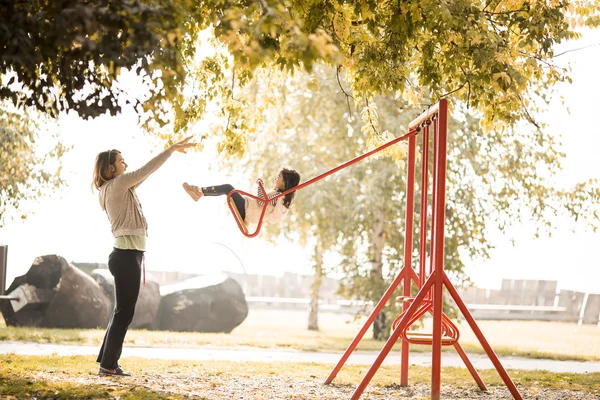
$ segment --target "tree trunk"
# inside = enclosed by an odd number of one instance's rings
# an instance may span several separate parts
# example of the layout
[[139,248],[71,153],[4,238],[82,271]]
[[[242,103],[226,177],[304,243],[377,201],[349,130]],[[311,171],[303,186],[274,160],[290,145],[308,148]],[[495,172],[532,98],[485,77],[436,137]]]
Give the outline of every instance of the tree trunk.
[[313,282],[311,286],[311,297],[309,314],[308,319],[308,330],[319,331],[318,322],[318,310],[319,294],[322,282],[323,274],[323,262],[322,247],[319,241],[315,247],[314,256],[314,262],[315,260]]
[[[373,286],[373,300],[375,305],[379,301],[384,291],[383,266],[383,251],[385,243],[384,220],[383,210],[378,210],[378,216],[373,225],[371,242],[374,255],[371,261],[371,278]],[[389,330],[387,318],[383,309],[377,316],[373,324],[373,338],[377,340],[386,340],[389,336]]]

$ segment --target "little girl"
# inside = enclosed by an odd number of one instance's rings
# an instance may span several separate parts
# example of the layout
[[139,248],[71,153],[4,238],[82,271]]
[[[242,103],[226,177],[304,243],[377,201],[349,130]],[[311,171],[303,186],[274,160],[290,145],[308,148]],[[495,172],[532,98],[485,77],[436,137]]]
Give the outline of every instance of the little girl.
[[[242,219],[246,225],[257,225],[259,221],[264,203],[255,199],[241,195],[237,192],[231,196]],[[262,199],[270,199],[284,192],[297,186],[300,181],[300,174],[294,170],[283,168],[278,174],[275,180],[274,190],[265,195],[259,185],[257,195]],[[283,215],[286,214],[293,202],[295,196],[295,192],[291,192],[282,197],[270,202],[265,213],[265,217],[266,221],[273,224],[278,223]],[[203,196],[216,196],[227,195],[235,189],[232,185],[226,184],[215,186],[201,187],[190,185],[186,181],[183,185],[184,190],[191,196],[194,201],[198,201]]]
[[106,213],[111,225],[111,229],[114,239],[113,250],[109,256],[108,267],[114,278],[115,294],[115,305],[96,361],[100,364],[98,374],[112,376],[130,376],[131,374],[120,367],[118,362],[120,358],[125,336],[134,316],[135,308],[140,289],[140,281],[142,272],[147,232],[147,222],[135,190],[147,178],[168,160],[173,152],[186,153],[187,149],[197,145],[189,142],[191,136],[167,148],[136,171],[126,172],[128,166],[119,150],[103,151],[97,155],[93,172],[92,186],[99,191],[100,206]]

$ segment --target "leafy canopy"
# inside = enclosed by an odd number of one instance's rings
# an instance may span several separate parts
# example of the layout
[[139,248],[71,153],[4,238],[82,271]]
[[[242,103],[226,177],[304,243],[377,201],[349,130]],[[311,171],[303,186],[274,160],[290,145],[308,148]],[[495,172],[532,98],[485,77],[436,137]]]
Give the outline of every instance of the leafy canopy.
[[[569,80],[569,70],[556,65],[555,47],[558,43],[579,37],[578,29],[583,26],[596,27],[599,22],[600,3],[596,1],[579,1],[496,0],[492,1],[466,0],[443,2],[430,0],[386,1],[360,0],[354,2],[302,0],[295,1],[262,0],[258,1],[207,1],[201,7],[206,13],[202,20],[210,22],[215,42],[222,53],[190,70],[199,75],[211,70],[210,79],[198,79],[196,92],[208,91],[211,99],[218,99],[226,123],[220,132],[227,133],[221,150],[239,153],[249,129],[257,126],[242,117],[244,104],[235,97],[236,85],[243,86],[250,80],[257,68],[277,66],[284,71],[310,70],[320,61],[334,66],[348,78],[349,89],[362,108],[368,108],[366,101],[377,95],[391,95],[411,105],[423,106],[449,95],[458,103],[463,103],[482,114],[480,123],[484,129],[514,127],[518,121],[526,120],[540,127],[535,114],[545,106],[551,88],[556,83]],[[185,115],[192,116],[199,109],[193,102],[188,102]],[[226,69],[233,71],[233,79],[227,74]],[[192,117],[184,125],[194,122]],[[219,57],[228,61],[219,63]]]
[[[106,112],[114,115],[121,111],[123,101],[132,102],[140,114],[148,113],[161,124],[169,120],[167,103],[177,104],[180,100],[179,88],[184,76],[182,52],[191,50],[180,44],[184,21],[179,19],[181,10],[169,1],[117,0],[89,1],[73,0],[51,1],[21,0],[0,2],[0,73],[3,77],[0,87],[0,99],[9,99],[20,108],[32,107],[56,117],[60,111],[72,110],[85,118],[98,116]],[[148,93],[128,96],[126,87],[121,86],[117,79],[122,68],[136,70],[144,80]]]
[[[229,136],[223,150],[237,152],[245,141],[234,137],[246,135],[232,101],[235,84],[244,86],[258,67],[275,65],[287,71],[312,68],[319,61],[344,69],[355,97],[365,99],[383,93],[391,93],[415,104],[421,102],[425,93],[434,100],[450,94],[483,113],[483,126],[489,129],[496,124],[512,125],[523,118],[535,123],[535,111],[544,104],[535,101],[557,82],[568,80],[568,70],[559,67],[554,63],[556,43],[579,37],[578,26],[596,27],[600,21],[598,0],[461,0],[445,2],[427,0],[376,1],[372,0],[209,0],[205,1],[125,0],[90,2],[75,0],[53,2],[23,1],[1,3],[0,40],[0,72],[14,80],[10,83],[3,79],[0,89],[0,97],[56,114],[62,110],[73,110],[85,117],[120,112],[119,98],[126,90],[117,80],[120,68],[136,70],[148,85],[148,92],[133,99],[142,118],[150,118],[162,125],[171,120],[177,130],[186,129],[203,117],[207,100],[218,100],[229,122],[219,132]],[[208,28],[220,53],[200,63],[195,51],[200,33]],[[234,70],[237,78],[223,83],[223,70]],[[184,89],[195,85],[207,95],[185,93]]]

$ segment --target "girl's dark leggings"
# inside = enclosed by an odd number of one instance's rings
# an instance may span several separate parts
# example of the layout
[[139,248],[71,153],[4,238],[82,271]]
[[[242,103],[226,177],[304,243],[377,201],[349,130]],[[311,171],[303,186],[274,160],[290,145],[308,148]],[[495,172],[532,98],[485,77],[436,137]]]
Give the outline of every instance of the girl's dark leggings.
[[[232,191],[236,189],[230,184],[223,184],[223,185],[204,187],[200,188],[205,196],[215,196],[228,195]],[[238,191],[231,196],[232,200],[233,199],[242,219],[245,220],[245,201],[242,195]]]
[[109,321],[108,326],[97,360],[102,368],[111,369],[115,369],[119,366],[118,361],[121,355],[124,339],[129,326],[133,319],[136,304],[140,290],[141,268],[144,252],[137,250],[126,250],[114,248],[112,252],[109,256],[108,266],[110,271],[114,278],[115,306]]

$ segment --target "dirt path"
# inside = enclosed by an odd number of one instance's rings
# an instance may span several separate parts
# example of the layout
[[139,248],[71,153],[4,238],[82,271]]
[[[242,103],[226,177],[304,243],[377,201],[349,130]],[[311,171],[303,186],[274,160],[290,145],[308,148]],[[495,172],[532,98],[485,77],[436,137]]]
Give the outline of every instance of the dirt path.
[[[39,376],[45,379],[57,382],[69,381],[80,384],[105,384],[109,393],[125,390],[129,391],[144,388],[156,393],[212,400],[234,399],[253,400],[304,399],[308,400],[325,399],[346,400],[350,398],[356,387],[355,385],[324,385],[320,376],[310,380],[276,377],[256,379],[251,377],[233,377],[226,374],[221,375],[199,376],[168,374],[144,374],[135,378],[106,378],[91,375],[85,378],[73,378],[57,376]],[[384,387],[368,387],[361,399],[390,399],[425,400],[430,398],[430,388],[426,385],[414,385],[407,387],[401,387],[397,385],[391,385]],[[445,400],[466,400],[475,399],[480,400],[513,399],[508,390],[504,388],[491,388],[485,393],[476,388],[458,389],[448,385],[442,385],[441,398]],[[520,390],[524,399],[547,400],[596,400],[600,397],[567,390],[554,391],[540,390]]]

